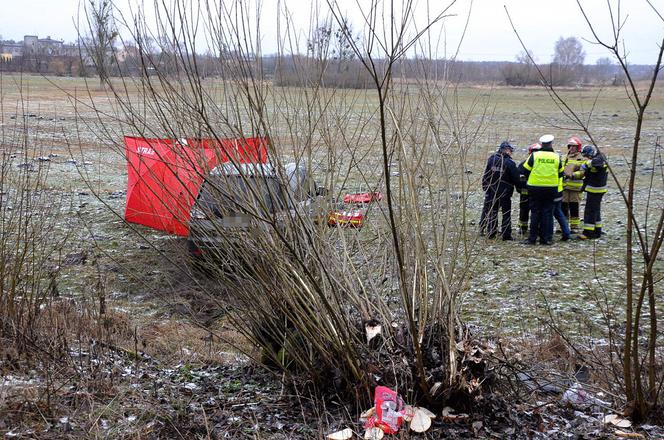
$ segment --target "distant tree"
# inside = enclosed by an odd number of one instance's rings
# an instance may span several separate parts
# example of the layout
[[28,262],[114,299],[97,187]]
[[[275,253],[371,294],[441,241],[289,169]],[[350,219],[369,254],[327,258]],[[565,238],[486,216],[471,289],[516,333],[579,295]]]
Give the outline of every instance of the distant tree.
[[535,66],[533,52],[523,50],[515,58],[515,63],[507,63],[501,70],[505,83],[511,86],[523,86],[533,84],[539,84],[539,79],[535,73]]
[[351,60],[355,58],[355,53],[353,50],[353,44],[357,44],[359,40],[359,36],[355,35],[351,24],[344,20],[341,25],[334,26],[330,23],[326,23],[315,29],[307,43],[307,49],[308,55],[318,59],[347,60]]
[[555,46],[555,50],[553,62],[565,66],[574,66],[583,65],[585,58],[585,52],[581,43],[576,37],[572,37],[564,38],[560,37]]
[[572,36],[567,38],[560,37],[555,44],[553,61],[552,62],[552,83],[559,85],[570,84],[578,80],[583,70],[583,66],[585,59],[585,52],[581,43],[577,38]]
[[110,77],[110,69],[114,53],[114,40],[118,37],[118,33],[116,29],[113,14],[113,4],[111,0],[90,0],[85,10],[89,32],[89,37],[86,42],[85,49],[94,64],[101,85]]
[[596,79],[602,82],[611,81],[616,84],[618,75],[619,70],[617,65],[613,61],[611,58],[606,57],[602,57],[597,60],[595,64],[595,75]]
[[[323,83],[327,86],[358,88],[363,88],[369,79],[360,62],[356,60],[356,54],[353,48],[359,45],[359,36],[354,33],[351,24],[341,17],[338,22],[327,22],[316,28],[307,41],[307,58],[313,61],[309,66],[309,71],[305,74],[311,76],[310,80],[321,77]],[[287,73],[286,66],[280,64],[279,80],[283,83],[284,77]]]

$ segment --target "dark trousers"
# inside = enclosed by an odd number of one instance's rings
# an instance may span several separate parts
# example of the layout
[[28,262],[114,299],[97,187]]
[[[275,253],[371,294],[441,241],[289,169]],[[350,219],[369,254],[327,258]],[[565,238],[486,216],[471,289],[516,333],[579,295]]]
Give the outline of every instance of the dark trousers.
[[550,242],[553,240],[553,216],[554,200],[558,195],[557,187],[537,187],[529,186],[528,189],[530,202],[531,214],[530,228],[528,240],[534,243],[539,238],[541,243]]
[[[511,238],[512,234],[511,229],[511,195],[504,192],[500,193],[490,190],[485,194],[483,214],[485,214],[484,221],[486,227],[485,231],[488,238],[493,238],[497,235],[498,229],[498,211],[502,211],[501,232],[502,238]],[[481,222],[481,230],[482,228],[482,220]]]
[[529,194],[520,194],[519,205],[519,229],[523,232],[528,231],[528,225],[530,209]]
[[587,194],[584,212],[583,227],[583,234],[590,238],[598,238],[601,234],[602,223],[601,220],[601,203],[604,193],[592,193],[588,192]]

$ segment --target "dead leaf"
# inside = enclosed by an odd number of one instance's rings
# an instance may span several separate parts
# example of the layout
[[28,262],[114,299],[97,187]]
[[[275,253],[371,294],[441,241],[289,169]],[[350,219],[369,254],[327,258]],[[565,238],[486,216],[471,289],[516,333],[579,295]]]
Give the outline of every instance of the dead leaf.
[[442,383],[441,382],[437,382],[431,387],[430,392],[431,395],[435,395],[438,391],[442,385]]
[[421,411],[426,415],[432,419],[436,419],[436,415],[429,410],[423,407],[415,407],[414,410],[417,411]]
[[327,438],[331,440],[347,440],[353,437],[353,431],[349,428],[345,428],[345,429],[338,431],[328,435]]
[[624,438],[644,438],[646,437],[642,434],[638,433],[625,432],[620,430],[616,430],[615,433],[616,436]]
[[469,418],[469,415],[464,413],[458,414],[453,414],[454,410],[453,408],[449,407],[445,407],[442,412],[443,420],[447,422],[456,422],[465,420]]
[[377,427],[371,427],[365,431],[364,438],[366,440],[380,440],[384,437],[384,433],[381,428]]
[[410,429],[418,433],[422,433],[427,431],[431,426],[431,418],[424,412],[420,410],[416,410],[410,423]]

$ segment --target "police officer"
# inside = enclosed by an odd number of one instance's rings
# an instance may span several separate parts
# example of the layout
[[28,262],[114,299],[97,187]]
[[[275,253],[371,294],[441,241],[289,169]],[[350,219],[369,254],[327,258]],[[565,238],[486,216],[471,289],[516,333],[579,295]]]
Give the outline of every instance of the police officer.
[[485,231],[489,239],[497,237],[498,223],[498,210],[502,210],[501,235],[503,240],[513,240],[511,225],[511,198],[515,187],[520,185],[519,173],[516,164],[511,158],[514,148],[509,142],[505,141],[500,144],[497,151],[489,157],[482,178],[482,187],[485,192],[485,197],[483,209],[483,217],[480,222],[480,229]]
[[[519,222],[518,224],[521,235],[524,236],[528,233],[528,225],[530,210],[528,188],[527,190],[525,172],[523,166],[528,158],[528,157],[518,165],[518,169],[520,174],[520,178],[521,186],[516,190],[520,193],[519,204]],[[528,147],[528,156],[536,150],[540,150],[541,146],[538,142],[533,144]]]
[[553,216],[554,200],[558,194],[560,179],[563,175],[563,166],[561,158],[553,149],[554,135],[545,135],[540,138],[541,149],[532,153],[523,167],[527,177],[527,186],[529,194],[531,213],[530,229],[528,239],[523,243],[534,245],[539,237],[540,244],[551,245],[553,238]]
[[588,160],[582,165],[580,170],[574,173],[572,177],[576,179],[583,178],[583,187],[586,193],[586,202],[584,211],[583,228],[583,233],[578,236],[579,239],[584,240],[598,238],[602,235],[601,208],[601,202],[604,195],[607,191],[608,169],[608,164],[605,156],[597,151],[596,148],[590,145],[586,145],[582,150],[582,156]]

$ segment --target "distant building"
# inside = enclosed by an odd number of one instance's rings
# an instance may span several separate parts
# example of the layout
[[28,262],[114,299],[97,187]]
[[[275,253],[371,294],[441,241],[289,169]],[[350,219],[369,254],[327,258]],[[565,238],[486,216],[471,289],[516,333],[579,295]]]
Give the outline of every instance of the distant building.
[[25,35],[22,42],[16,42],[12,40],[0,41],[0,55],[3,60],[39,55],[44,56],[79,56],[79,51],[78,45],[72,44],[66,44],[61,40],[57,40],[53,39],[49,36],[40,39],[37,35]]

